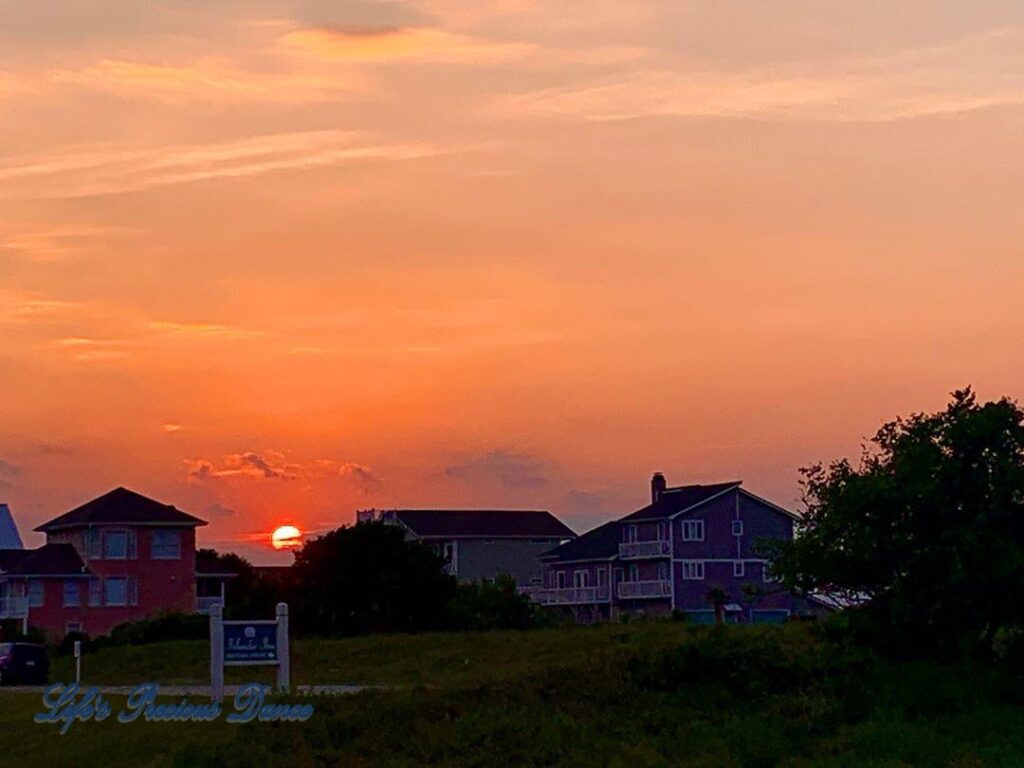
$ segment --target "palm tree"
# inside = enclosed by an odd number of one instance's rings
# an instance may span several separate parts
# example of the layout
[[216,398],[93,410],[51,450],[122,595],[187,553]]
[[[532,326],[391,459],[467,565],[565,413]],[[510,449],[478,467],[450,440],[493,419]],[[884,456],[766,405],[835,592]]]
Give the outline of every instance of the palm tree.
[[725,620],[725,608],[730,599],[729,594],[721,587],[716,586],[711,588],[706,594],[706,599],[713,606],[715,613],[715,621],[716,625],[723,625]]

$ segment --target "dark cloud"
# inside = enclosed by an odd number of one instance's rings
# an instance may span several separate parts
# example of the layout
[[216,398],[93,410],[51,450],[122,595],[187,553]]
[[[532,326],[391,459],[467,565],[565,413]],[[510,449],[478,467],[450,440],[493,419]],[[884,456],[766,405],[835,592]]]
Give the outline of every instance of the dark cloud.
[[224,518],[233,516],[237,514],[237,510],[217,502],[216,502],[209,505],[203,509],[203,515],[209,518]]
[[11,462],[0,459],[0,487],[7,487],[11,486],[14,480],[20,473],[21,467]]
[[544,475],[548,464],[539,458],[502,449],[498,449],[461,464],[450,466],[445,469],[446,476],[469,482],[482,482],[496,480],[508,489],[528,489],[542,487],[548,483],[548,478]]

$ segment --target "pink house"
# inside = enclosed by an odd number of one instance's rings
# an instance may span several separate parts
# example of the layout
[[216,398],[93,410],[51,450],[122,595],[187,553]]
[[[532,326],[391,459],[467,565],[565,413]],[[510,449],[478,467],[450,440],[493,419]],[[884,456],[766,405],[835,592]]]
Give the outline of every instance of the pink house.
[[24,625],[36,627],[57,638],[71,632],[83,632],[91,636],[106,634],[117,625],[164,612],[191,613],[210,604],[210,573],[199,574],[206,597],[201,607],[197,595],[195,529],[207,523],[180,510],[120,487],[35,528],[46,534],[47,544],[36,550],[0,549],[0,619],[20,619]]

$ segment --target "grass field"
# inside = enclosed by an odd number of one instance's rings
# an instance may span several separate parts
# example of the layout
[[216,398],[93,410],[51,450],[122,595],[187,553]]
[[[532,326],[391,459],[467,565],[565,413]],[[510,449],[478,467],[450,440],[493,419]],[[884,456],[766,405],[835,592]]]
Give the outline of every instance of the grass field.
[[[822,641],[810,627],[694,629],[670,621],[512,633],[434,634],[296,642],[295,683],[380,683],[395,688],[317,701],[314,717],[305,724],[118,724],[114,722],[76,724],[66,736],[30,720],[40,706],[37,696],[0,693],[0,751],[5,764],[27,768],[59,766],[168,766],[172,768],[226,768],[294,766],[722,766],[726,768],[906,768],[1024,767],[1024,714],[1017,681],[982,670],[919,664],[894,665]],[[202,681],[206,670],[204,643],[172,643],[104,651],[88,659],[86,680],[107,683]],[[54,667],[54,679],[65,678],[69,668],[63,660]]]

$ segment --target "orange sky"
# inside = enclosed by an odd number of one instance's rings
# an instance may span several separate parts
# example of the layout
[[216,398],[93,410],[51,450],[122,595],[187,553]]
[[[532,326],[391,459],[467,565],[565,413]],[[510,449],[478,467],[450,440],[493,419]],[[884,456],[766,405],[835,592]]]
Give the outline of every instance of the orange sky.
[[57,2],[0,3],[0,491],[25,529],[117,485],[127,485],[211,520],[202,539],[267,562],[281,561],[252,538],[286,522],[314,531],[351,521],[356,508],[441,505],[549,508],[579,530],[640,505],[654,469],[674,483],[735,479],[780,503],[795,506],[798,466],[854,452],[883,418],[942,405],[949,390],[972,382],[983,396],[1023,396],[1024,7],[1018,2],[609,2],[423,0],[358,2]]

